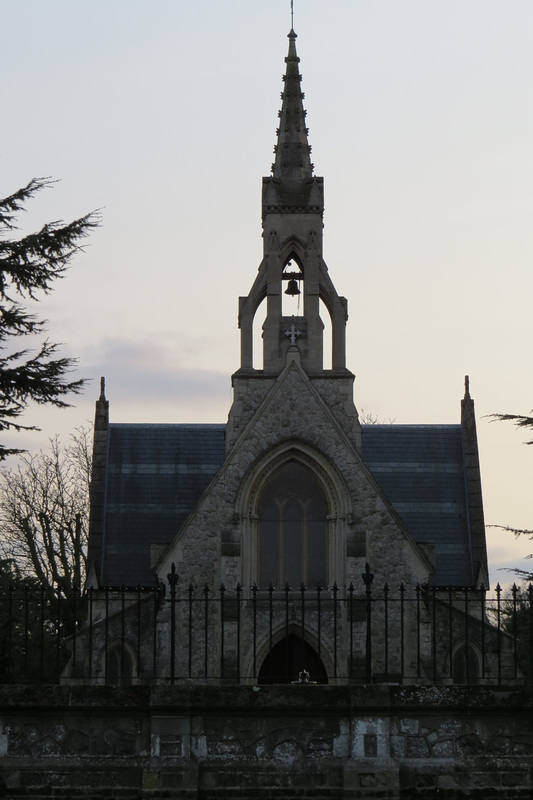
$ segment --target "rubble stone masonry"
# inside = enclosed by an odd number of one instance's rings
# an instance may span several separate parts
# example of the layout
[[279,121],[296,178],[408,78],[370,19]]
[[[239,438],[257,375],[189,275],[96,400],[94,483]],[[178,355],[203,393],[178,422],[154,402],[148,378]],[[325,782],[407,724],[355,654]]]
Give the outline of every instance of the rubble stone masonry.
[[533,689],[526,687],[485,687],[319,686],[307,685],[218,687],[197,685],[185,687],[0,686],[0,796],[10,798],[82,798],[86,800],[160,798],[200,798],[204,800],[325,799],[416,800],[459,800],[466,797],[487,800],[514,800],[533,797]]

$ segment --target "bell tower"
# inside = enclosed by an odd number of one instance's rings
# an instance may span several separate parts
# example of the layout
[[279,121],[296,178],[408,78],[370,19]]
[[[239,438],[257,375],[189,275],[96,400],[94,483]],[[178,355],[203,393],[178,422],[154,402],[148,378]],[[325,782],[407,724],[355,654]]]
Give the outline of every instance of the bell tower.
[[[248,296],[240,298],[239,323],[241,330],[241,370],[253,369],[252,327],[255,314],[259,305],[266,298],[267,312],[263,330],[263,370],[265,374],[277,374],[284,368],[288,349],[296,345],[300,353],[302,366],[309,375],[322,373],[324,360],[323,343],[324,325],[320,317],[320,299],[331,317],[332,339],[332,371],[345,370],[345,329],[347,318],[347,300],[338,295],[329,276],[322,254],[322,237],[324,204],[323,179],[314,175],[304,109],[295,32],[290,30],[283,97],[271,176],[263,178],[262,212],[264,255],[257,277]],[[288,289],[289,293],[302,292],[303,314],[294,318],[282,316],[282,293]]]
[[[297,35],[292,28],[288,35],[289,43],[281,106],[274,161],[270,176],[263,178],[262,197],[263,258],[248,296],[239,298],[239,326],[241,334],[241,364],[233,379],[235,401],[230,416],[230,435],[244,394],[250,386],[250,379],[254,378],[272,381],[284,371],[289,360],[296,360],[311,382],[327,378],[336,379],[349,407],[352,426],[357,416],[352,397],[354,376],[346,369],[346,344],[347,300],[337,294],[323,257],[324,180],[315,176],[308,136],[296,43]],[[262,328],[263,350],[263,366],[259,370],[253,359],[253,328],[257,310],[266,301],[266,314]],[[331,335],[331,369],[324,369],[324,325],[320,309],[329,316]],[[298,314],[284,314],[284,295],[299,296]]]

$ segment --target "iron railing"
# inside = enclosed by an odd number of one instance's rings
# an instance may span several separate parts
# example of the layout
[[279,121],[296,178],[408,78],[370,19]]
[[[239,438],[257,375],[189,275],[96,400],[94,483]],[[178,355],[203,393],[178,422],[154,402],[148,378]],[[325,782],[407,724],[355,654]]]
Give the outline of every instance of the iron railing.
[[66,596],[62,591],[12,586],[0,593],[0,681],[5,683],[71,681],[110,684],[195,681],[200,682],[285,682],[296,681],[337,682],[439,683],[524,682],[533,680],[533,585],[521,590],[515,585],[505,594],[499,585],[490,598],[485,589],[404,585],[375,587],[368,567],[359,586],[301,587],[242,587],[181,585],[175,570],[170,573],[168,585],[99,588]]

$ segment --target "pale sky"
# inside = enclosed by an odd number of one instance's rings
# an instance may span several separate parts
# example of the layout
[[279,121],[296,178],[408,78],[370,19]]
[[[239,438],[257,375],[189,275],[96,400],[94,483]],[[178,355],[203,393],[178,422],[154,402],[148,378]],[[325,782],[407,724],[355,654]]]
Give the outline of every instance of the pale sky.
[[[55,433],[65,434],[92,417],[101,375],[105,375],[112,422],[225,422],[232,397],[229,375],[239,367],[237,297],[248,293],[261,259],[260,190],[271,164],[290,21],[290,0],[150,0],[0,0],[3,123],[0,139],[0,190],[5,197],[33,177],[52,176],[62,182],[33,201],[23,219],[24,231],[55,218],[69,220],[101,206],[104,222],[57,289],[38,308],[49,321],[49,338],[65,343],[65,353],[80,357],[80,374],[94,379],[70,411],[31,408],[23,421],[42,426],[42,433],[4,436],[5,443],[37,450]],[[528,413],[533,405],[530,358],[533,242],[533,46],[533,2],[520,0],[295,0],[295,28],[316,174],[325,178],[324,254],[337,291],[349,299],[348,365],[356,375],[355,400],[358,408],[398,423],[458,423],[466,373],[476,402],[486,522],[533,528],[531,493],[533,450],[513,427],[486,419],[493,412]],[[533,544],[489,529],[491,584],[510,580],[502,565],[533,566],[520,560]]]

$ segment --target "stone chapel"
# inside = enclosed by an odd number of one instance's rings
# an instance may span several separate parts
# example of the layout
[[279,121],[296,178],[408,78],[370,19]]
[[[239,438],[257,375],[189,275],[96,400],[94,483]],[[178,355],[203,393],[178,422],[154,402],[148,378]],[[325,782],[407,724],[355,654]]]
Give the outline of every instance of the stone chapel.
[[[457,425],[361,425],[353,398],[354,376],[345,363],[348,300],[338,294],[323,257],[324,184],[311,163],[295,31],[290,30],[274,164],[262,184],[263,258],[248,295],[239,298],[240,365],[232,377],[233,401],[226,424],[123,424],[110,421],[104,383],[96,406],[89,545],[89,585],[100,627],[91,637],[92,676],[153,679],[235,680],[246,683],[310,680],[333,683],[354,680],[454,680],[458,674],[488,675],[492,667],[479,648],[484,625],[483,598],[489,583],[475,417],[467,378]],[[263,358],[260,367],[253,360],[253,324],[262,303],[267,305],[262,332]],[[331,330],[331,359],[324,354],[324,310]],[[286,298],[300,299],[297,313],[286,314]]]

